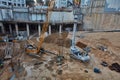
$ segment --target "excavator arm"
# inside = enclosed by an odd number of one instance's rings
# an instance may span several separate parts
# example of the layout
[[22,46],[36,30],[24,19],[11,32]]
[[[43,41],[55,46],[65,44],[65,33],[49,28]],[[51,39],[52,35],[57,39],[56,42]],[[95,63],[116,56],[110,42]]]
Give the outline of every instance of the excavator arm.
[[47,30],[49,25],[51,13],[52,9],[53,11],[54,3],[56,1],[53,0],[51,2],[50,0],[49,6],[47,12],[47,17],[46,21],[43,26],[42,30],[42,34],[40,35],[38,47],[38,52],[39,52],[43,42],[45,38],[45,33]]
[[50,20],[51,12],[52,11],[54,6],[55,0],[51,0],[49,3],[47,11],[46,21],[43,25],[42,30],[42,32],[40,36],[38,46],[37,46],[33,48],[30,47],[34,46],[34,42],[30,41],[32,40],[27,40],[30,45],[26,48],[26,53],[32,53],[36,54],[34,53],[39,54],[39,52],[41,48],[43,42],[45,38],[45,32],[47,31]]

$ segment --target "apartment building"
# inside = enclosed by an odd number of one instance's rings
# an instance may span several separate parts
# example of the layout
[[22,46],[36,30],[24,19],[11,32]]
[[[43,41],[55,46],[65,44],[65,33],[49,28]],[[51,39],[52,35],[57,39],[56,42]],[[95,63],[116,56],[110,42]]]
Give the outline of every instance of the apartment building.
[[0,7],[12,7],[10,6],[19,7],[25,7],[26,5],[26,0],[0,0]]

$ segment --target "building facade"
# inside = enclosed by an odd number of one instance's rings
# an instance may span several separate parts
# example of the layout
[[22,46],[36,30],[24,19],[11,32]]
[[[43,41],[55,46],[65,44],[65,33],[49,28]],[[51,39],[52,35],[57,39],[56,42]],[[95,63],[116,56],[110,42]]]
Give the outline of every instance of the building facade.
[[55,3],[55,7],[58,8],[66,8],[67,6],[67,0],[56,0]]
[[[8,33],[12,34],[13,32],[17,34],[14,35],[19,35],[19,33],[21,30],[25,30],[27,33],[28,38],[32,32],[33,33],[34,30],[38,30],[38,34],[40,35],[42,27],[42,26],[45,22],[47,17],[47,14],[48,6],[43,6],[45,5],[40,6],[39,4],[39,6],[29,7],[22,6],[22,3],[20,3],[19,2],[20,6],[17,4],[18,2],[17,3],[18,0],[17,0],[14,2],[13,0],[8,0],[4,1],[5,0],[0,0],[3,4],[5,2],[4,7],[2,3],[0,7],[0,32],[3,33]],[[50,15],[49,20],[48,33],[51,34],[52,29],[55,30],[59,29],[59,33],[61,33],[62,29],[66,30],[66,28],[71,27],[71,29],[72,29],[75,19],[74,12],[71,6],[73,6],[72,0],[56,0],[55,5],[53,11],[50,11],[48,14]],[[78,20],[78,25],[81,24]],[[10,6],[9,3],[10,1],[11,1]],[[69,9],[68,6],[68,2],[69,4]],[[15,3],[15,5],[11,5],[13,4]],[[19,1],[23,1],[21,0],[19,0]],[[62,27],[62,26],[64,26],[66,27]],[[57,5],[57,9],[56,7]],[[68,25],[70,26],[67,26]]]
[[[33,34],[32,30],[33,31],[38,29],[38,34],[40,35],[42,27],[43,24],[45,23],[47,15],[47,8],[42,6],[43,7],[29,7],[31,8],[27,7],[23,7],[19,8],[21,7],[5,8],[1,8],[0,11],[0,33],[14,33],[12,34],[16,33],[16,35],[19,35],[19,32],[24,29],[27,33],[28,38],[32,32]],[[53,28],[53,25],[57,25],[57,28],[58,29],[59,29],[60,34],[62,30],[62,25],[65,24],[65,25],[68,24],[74,24],[74,15],[72,10],[70,11],[53,11],[49,13],[50,15],[49,25],[48,29],[48,33],[51,34],[52,29],[53,29],[56,28],[56,27]]]
[[0,7],[12,7],[10,6],[19,7],[25,7],[26,5],[26,0],[0,0]]
[[120,28],[120,10],[119,12],[120,6],[118,4],[120,1],[120,0],[89,0],[90,5],[86,7],[82,8],[82,10],[83,8],[82,13],[84,13],[84,21],[83,21],[84,23],[83,28],[86,30],[91,30],[104,31],[115,30],[119,30]]

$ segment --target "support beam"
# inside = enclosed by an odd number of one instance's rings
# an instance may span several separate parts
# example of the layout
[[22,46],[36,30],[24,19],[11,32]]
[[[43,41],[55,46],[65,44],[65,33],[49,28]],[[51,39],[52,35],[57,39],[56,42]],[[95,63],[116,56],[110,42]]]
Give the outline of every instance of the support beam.
[[38,25],[38,33],[39,37],[41,33],[41,27],[39,23]]
[[62,33],[62,25],[60,25],[59,28],[59,33]]
[[26,24],[27,33],[27,37],[31,36],[30,35],[29,24]]
[[16,22],[15,26],[17,36],[18,34],[18,24]]
[[3,23],[0,23],[2,33],[3,33],[4,35],[5,31]]
[[76,36],[75,32],[76,34],[77,23],[74,23],[73,30],[72,42],[72,46],[75,47],[75,34]]
[[4,26],[1,26],[2,33],[6,33],[5,32]]
[[49,25],[49,35],[51,35],[51,25]]
[[10,24],[9,25],[10,34],[12,34],[12,28]]

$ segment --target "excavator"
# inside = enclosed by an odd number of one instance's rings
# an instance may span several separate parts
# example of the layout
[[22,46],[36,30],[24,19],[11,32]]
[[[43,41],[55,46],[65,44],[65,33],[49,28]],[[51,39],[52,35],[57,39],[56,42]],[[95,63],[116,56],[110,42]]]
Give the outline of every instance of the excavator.
[[25,47],[25,52],[29,54],[38,55],[39,55],[39,52],[44,50],[43,49],[42,47],[41,47],[43,42],[45,38],[45,33],[47,30],[49,23],[51,12],[53,10],[54,6],[55,0],[51,0],[49,3],[47,11],[47,16],[46,14],[47,18],[46,16],[46,21],[43,25],[42,32],[39,38],[39,41],[38,46],[35,45],[33,41],[29,40],[27,40],[29,44],[30,45],[27,45],[26,49]]

